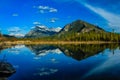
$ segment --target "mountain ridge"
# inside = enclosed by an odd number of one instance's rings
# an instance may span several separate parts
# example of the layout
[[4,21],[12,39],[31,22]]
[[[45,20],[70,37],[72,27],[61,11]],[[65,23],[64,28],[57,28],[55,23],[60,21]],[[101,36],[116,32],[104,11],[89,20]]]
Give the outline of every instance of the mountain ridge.
[[51,28],[47,28],[46,26],[34,26],[36,27],[31,30],[30,29],[30,33],[29,31],[25,36],[27,38],[37,38],[50,36],[55,34],[59,32],[60,28],[53,28],[55,29]]
[[73,21],[73,22],[68,24],[63,27],[59,33],[72,32],[84,33],[88,32],[86,33],[93,31],[97,33],[101,32],[105,32],[105,30],[104,30],[98,26],[94,25],[84,21],[80,20],[75,20],[77,21]]
[[83,33],[95,32],[96,33],[107,32],[101,28],[100,27],[89,23],[81,20],[75,20],[77,21],[73,21],[73,22],[66,25],[61,29],[59,28],[48,28],[45,26],[34,26],[36,27],[31,30],[30,29],[30,33],[29,31],[25,36],[27,38],[38,38],[51,36],[57,34],[57,35],[62,34],[66,35],[64,34],[72,32]]

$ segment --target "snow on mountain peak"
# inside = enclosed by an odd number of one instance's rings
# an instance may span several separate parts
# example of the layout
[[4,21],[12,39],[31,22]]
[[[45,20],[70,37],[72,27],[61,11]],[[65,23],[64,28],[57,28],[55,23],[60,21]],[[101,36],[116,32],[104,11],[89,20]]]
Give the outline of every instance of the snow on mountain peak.
[[46,26],[40,25],[42,26],[38,26],[36,27],[43,28],[48,28]]
[[59,27],[53,28],[49,28],[43,25],[39,25],[41,26],[37,26],[33,28],[36,29],[43,31],[49,31],[58,32],[63,28]]
[[59,32],[62,28],[60,27],[56,27],[58,28],[51,28],[51,31]]
[[58,27],[54,29],[57,33],[58,32],[63,28],[60,27]]

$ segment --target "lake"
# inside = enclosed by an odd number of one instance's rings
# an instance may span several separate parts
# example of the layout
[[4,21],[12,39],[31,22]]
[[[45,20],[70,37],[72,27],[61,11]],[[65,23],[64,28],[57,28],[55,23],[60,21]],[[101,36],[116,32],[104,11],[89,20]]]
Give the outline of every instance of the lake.
[[120,80],[120,45],[118,44],[86,44],[87,45],[83,44],[79,45],[15,45],[7,47],[4,47],[4,46],[0,48],[0,60],[2,61],[8,62],[15,68],[16,72],[9,76],[0,76],[0,80]]

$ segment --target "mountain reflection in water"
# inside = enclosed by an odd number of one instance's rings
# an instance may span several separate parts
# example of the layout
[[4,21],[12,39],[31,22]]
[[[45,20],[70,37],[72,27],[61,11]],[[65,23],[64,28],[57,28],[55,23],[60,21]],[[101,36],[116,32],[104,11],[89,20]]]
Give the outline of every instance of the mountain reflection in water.
[[9,78],[8,80],[120,80],[119,74],[120,68],[120,53],[120,48],[119,44],[83,44],[79,45],[19,45],[8,47],[2,47],[1,50],[0,59],[4,54],[8,54],[7,60],[15,66],[16,70],[16,73]]
[[27,47],[37,55],[44,55],[51,52],[55,53],[59,53],[57,54],[62,53],[63,53],[67,56],[71,57],[79,61],[86,58],[102,52],[103,53],[105,49],[109,48],[111,52],[112,50],[114,55],[114,51],[117,47],[118,49],[118,44],[93,44],[95,45],[91,44],[88,44],[84,45],[86,44],[82,44],[80,45],[27,45]]

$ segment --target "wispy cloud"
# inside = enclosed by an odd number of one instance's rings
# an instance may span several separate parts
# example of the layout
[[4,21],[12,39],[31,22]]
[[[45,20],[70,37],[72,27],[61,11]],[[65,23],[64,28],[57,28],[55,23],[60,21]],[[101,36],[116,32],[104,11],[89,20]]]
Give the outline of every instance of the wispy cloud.
[[113,29],[115,29],[118,33],[118,28],[120,31],[119,27],[120,29],[120,21],[119,23],[120,19],[120,15],[109,12],[103,9],[98,7],[94,7],[88,4],[84,4],[86,7],[98,14],[102,17],[108,21],[108,25]]
[[12,16],[16,17],[19,16],[17,13],[13,13]]
[[78,1],[81,3],[86,3],[93,6],[99,7],[110,12],[112,12],[116,14],[120,14],[120,9],[119,11],[120,7],[120,0],[103,0],[105,1],[97,0],[85,0],[79,1],[81,0],[75,0]]
[[49,13],[47,12],[54,13],[59,11],[55,8],[47,6],[40,6],[42,5],[38,6],[39,12],[42,13]]

